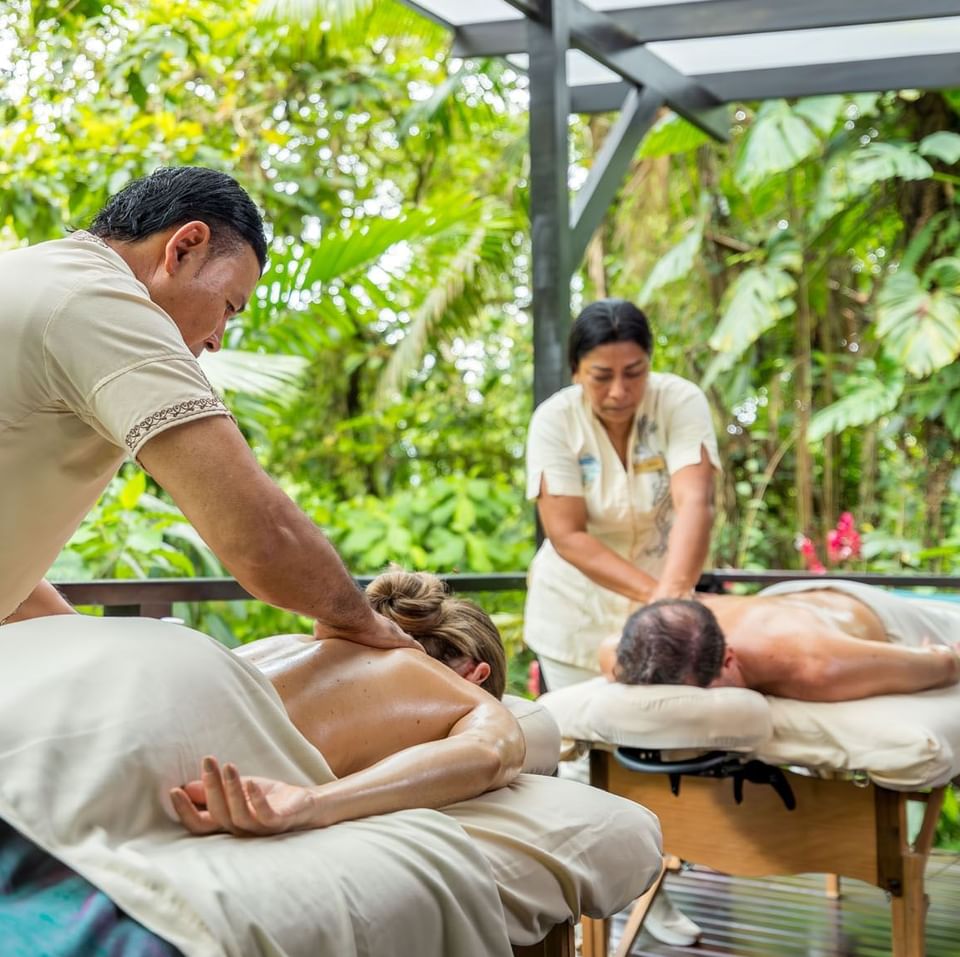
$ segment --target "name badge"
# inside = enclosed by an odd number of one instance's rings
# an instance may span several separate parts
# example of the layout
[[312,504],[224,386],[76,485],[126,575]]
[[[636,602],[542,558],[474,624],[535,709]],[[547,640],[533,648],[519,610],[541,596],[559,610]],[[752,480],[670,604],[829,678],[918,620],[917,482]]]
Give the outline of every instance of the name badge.
[[633,474],[638,474],[666,470],[666,464],[663,455],[658,454],[654,456],[633,461]]

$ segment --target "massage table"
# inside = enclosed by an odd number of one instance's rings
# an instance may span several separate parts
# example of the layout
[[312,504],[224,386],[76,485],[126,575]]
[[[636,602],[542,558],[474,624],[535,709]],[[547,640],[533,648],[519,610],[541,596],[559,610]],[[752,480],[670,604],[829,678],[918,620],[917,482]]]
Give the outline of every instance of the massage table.
[[[665,851],[673,857],[739,876],[775,876],[809,872],[857,878],[887,891],[891,905],[893,957],[923,957],[926,905],[924,873],[946,787],[960,772],[960,691],[958,687],[844,702],[819,703],[782,699],[739,688],[704,689],[687,686],[627,686],[598,679],[541,696],[539,701],[556,718],[565,741],[589,753],[593,785],[642,804],[660,817]],[[635,908],[617,954],[628,954],[659,881]],[[606,954],[606,925],[601,920],[584,935],[584,957]],[[907,801],[925,802],[923,819],[916,834],[909,833]]]
[[654,815],[630,801],[545,775],[556,763],[559,734],[541,707],[520,701],[511,704],[530,743],[526,771],[510,786],[440,810],[412,810],[267,838],[190,835],[174,820],[167,796],[169,787],[195,776],[202,755],[214,752],[247,772],[307,785],[331,778],[323,757],[294,728],[268,680],[213,640],[172,623],[143,619],[59,616],[0,627],[4,666],[0,671],[0,819],[103,892],[117,907],[188,957],[491,957],[572,954],[572,927],[582,914],[605,917],[622,908],[655,881],[661,867],[660,832]]

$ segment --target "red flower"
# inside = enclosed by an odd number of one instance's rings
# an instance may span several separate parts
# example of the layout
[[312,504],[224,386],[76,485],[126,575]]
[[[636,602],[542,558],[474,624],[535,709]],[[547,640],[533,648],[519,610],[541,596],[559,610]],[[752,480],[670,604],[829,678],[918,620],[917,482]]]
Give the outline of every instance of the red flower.
[[540,693],[540,668],[538,660],[534,659],[529,666],[527,682],[527,691],[533,698],[537,698]]
[[833,563],[837,563],[860,557],[861,547],[861,538],[856,530],[853,517],[850,512],[845,512],[839,517],[836,528],[830,531],[827,536],[827,550],[829,560]]
[[814,544],[808,537],[799,533],[795,540],[795,546],[800,553],[807,570],[816,574],[824,574],[827,570],[818,557]]

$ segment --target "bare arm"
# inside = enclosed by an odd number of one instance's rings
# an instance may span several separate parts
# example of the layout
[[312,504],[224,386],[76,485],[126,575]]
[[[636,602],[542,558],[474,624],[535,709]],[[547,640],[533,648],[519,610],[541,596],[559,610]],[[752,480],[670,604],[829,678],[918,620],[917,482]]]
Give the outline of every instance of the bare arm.
[[671,476],[670,488],[675,514],[669,537],[665,567],[650,600],[688,596],[698,581],[707,557],[714,514],[713,504],[715,471],[705,448],[701,447],[701,462],[680,469]]
[[243,586],[260,600],[317,619],[317,637],[338,636],[381,648],[412,643],[395,625],[374,613],[322,532],[261,469],[237,427],[224,416],[196,420],[161,432],[147,442],[139,454],[141,464],[171,496],[208,545]]
[[[765,683],[757,689],[770,694],[810,701],[834,701],[851,700],[878,695],[910,693],[952,685],[960,681],[960,659],[952,647],[911,648],[885,643],[855,639],[841,633],[828,632],[813,636],[801,642],[791,642],[790,652],[782,662],[782,676]],[[770,655],[776,653],[772,646]]]
[[416,807],[439,808],[509,784],[521,770],[525,752],[524,737],[514,717],[499,702],[453,675],[440,678],[419,672],[418,692],[426,709],[454,693],[463,703],[463,713],[454,723],[445,738],[408,747],[364,769],[328,783],[306,788],[258,778],[242,778],[231,764],[221,768],[213,758],[205,758],[201,778],[170,794],[182,823],[195,834],[229,831],[236,834],[266,834],[328,826],[342,821]]
[[656,579],[637,568],[617,553],[605,545],[587,531],[587,514],[584,499],[578,496],[550,495],[545,476],[541,481],[540,495],[537,501],[538,512],[546,534],[558,554],[594,582],[635,601],[647,603],[657,584]]
[[75,614],[75,610],[49,582],[42,580],[24,602],[10,615],[2,623],[7,624],[39,617],[62,614]]

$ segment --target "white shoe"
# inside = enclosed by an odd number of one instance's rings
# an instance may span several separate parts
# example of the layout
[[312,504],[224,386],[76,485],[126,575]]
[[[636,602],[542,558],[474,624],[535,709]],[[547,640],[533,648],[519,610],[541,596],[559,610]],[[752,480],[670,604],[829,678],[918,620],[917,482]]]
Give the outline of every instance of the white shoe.
[[700,927],[675,906],[666,892],[661,890],[654,899],[644,919],[643,928],[659,942],[677,947],[692,946],[700,939],[702,932]]

